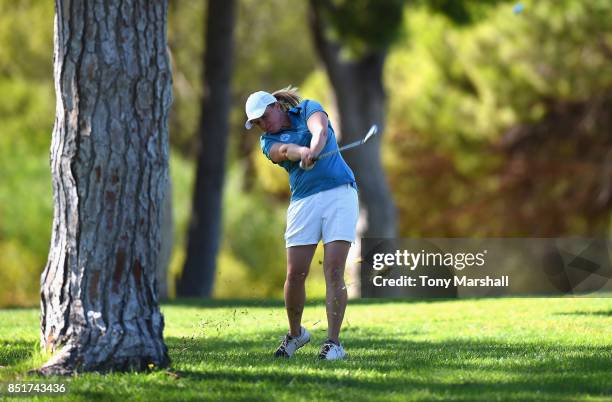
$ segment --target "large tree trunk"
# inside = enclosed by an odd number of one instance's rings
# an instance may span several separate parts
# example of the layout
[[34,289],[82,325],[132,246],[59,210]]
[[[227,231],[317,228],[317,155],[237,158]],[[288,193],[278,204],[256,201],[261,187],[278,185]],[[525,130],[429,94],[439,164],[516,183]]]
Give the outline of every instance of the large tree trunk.
[[142,369],[168,366],[169,359],[162,335],[164,324],[158,305],[155,282],[160,244],[160,221],[168,171],[168,148],[167,119],[171,100],[171,72],[166,51],[166,1],[111,1],[107,2],[56,0],[54,69],[57,104],[51,151],[51,165],[54,202],[54,218],[48,263],[41,277],[41,342],[43,347],[56,353],[40,370],[42,374],[68,374],[76,372]]
[[[353,60],[347,60],[341,57],[341,45],[328,39],[325,34],[326,30],[325,23],[321,15],[320,4],[313,0],[311,10],[311,22],[315,45],[318,53],[325,66],[329,78],[335,92],[340,120],[342,143],[348,143],[362,139],[372,124],[377,124],[381,132],[384,131],[384,114],[385,96],[382,80],[383,67],[386,55],[385,50],[375,50]],[[358,227],[358,243],[351,250],[349,261],[349,268],[351,296],[372,297],[375,290],[370,281],[364,280],[359,271],[359,264],[352,262],[357,260],[360,253],[360,245],[359,238],[394,238],[396,234],[396,212],[381,163],[380,152],[380,135],[366,145],[344,153],[343,157],[354,171],[359,189],[361,215]]]
[[217,255],[219,247],[222,215],[221,211],[225,164],[226,147],[229,128],[230,84],[233,61],[233,34],[235,7],[235,0],[209,0],[207,16],[206,48],[204,62],[204,98],[202,104],[200,120],[200,146],[188,238],[187,255],[182,275],[177,286],[177,295],[182,296],[210,297],[215,277]]

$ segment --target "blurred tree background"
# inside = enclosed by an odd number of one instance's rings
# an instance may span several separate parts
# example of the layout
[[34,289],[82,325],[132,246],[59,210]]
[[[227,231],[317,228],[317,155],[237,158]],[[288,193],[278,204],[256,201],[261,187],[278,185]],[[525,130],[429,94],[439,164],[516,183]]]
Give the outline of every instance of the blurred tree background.
[[[514,2],[497,1],[475,2],[464,1],[416,0],[404,4],[401,29],[388,52],[383,75],[387,98],[383,161],[398,213],[397,225],[401,236],[611,236],[612,229],[612,3],[606,0],[525,1],[522,13],[513,12]],[[239,0],[235,30],[235,53],[221,248],[214,297],[280,297],[285,274],[284,221],[289,192],[286,173],[262,157],[256,132],[245,132],[243,104],[248,94],[258,89],[274,90],[292,84],[299,87],[303,95],[321,100],[334,123],[338,119],[334,94],[312,45],[307,2]],[[25,1],[0,3],[0,306],[38,304],[39,275],[45,265],[51,231],[52,205],[49,152],[55,105],[52,70],[53,2]],[[170,125],[175,241],[169,273],[170,292],[185,259],[186,233],[195,169],[195,140],[203,91],[202,78],[206,1],[173,0],[170,6],[168,39],[173,62],[175,100]],[[309,296],[323,296],[324,288],[317,254],[308,286]],[[347,37],[353,46],[359,46],[359,37]]]

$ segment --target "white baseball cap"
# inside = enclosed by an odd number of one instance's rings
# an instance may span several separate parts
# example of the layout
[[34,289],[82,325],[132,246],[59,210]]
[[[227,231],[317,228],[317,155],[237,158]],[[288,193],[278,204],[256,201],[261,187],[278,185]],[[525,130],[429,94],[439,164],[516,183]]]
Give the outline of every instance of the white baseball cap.
[[268,105],[275,103],[277,100],[273,95],[267,92],[263,91],[258,91],[251,94],[248,98],[245,105],[246,114],[248,119],[245,124],[245,129],[251,129],[253,125],[250,121],[259,118],[263,115]]

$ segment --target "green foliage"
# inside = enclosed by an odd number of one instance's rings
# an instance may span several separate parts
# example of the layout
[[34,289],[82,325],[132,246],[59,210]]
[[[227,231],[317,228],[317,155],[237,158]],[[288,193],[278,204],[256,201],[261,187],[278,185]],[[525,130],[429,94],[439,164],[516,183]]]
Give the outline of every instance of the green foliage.
[[[53,2],[1,2],[0,9],[0,90],[3,95],[0,101],[0,119],[3,125],[0,140],[0,247],[12,256],[0,260],[0,270],[16,280],[0,282],[0,292],[4,297],[2,303],[36,303],[39,277],[47,257],[52,217],[52,199],[49,156],[54,109],[52,58],[53,54]],[[281,0],[269,2],[242,1],[238,3],[238,19],[236,27],[236,57],[233,93],[232,133],[243,133],[243,105],[246,94],[258,88],[271,90],[293,83],[300,83],[313,68],[315,59],[310,44],[308,27],[304,23],[307,3],[288,4]],[[170,118],[170,138],[174,149],[181,152],[171,152],[175,233],[175,244],[171,261],[170,278],[176,277],[182,268],[187,227],[191,206],[194,166],[185,156],[191,157],[199,118],[199,101],[203,94],[201,81],[206,10],[206,2],[172,1],[170,5],[168,38],[173,60],[174,74],[174,102]],[[222,259],[225,272],[238,271],[244,263],[225,248]],[[244,158],[241,144],[246,137],[232,136],[230,158]],[[273,250],[278,254],[278,277],[284,277],[284,242]],[[283,286],[266,284],[262,278],[263,288],[256,295],[278,293]],[[275,232],[282,241],[283,228]],[[169,283],[171,294],[173,283],[172,279]],[[283,209],[277,205],[275,213]]]
[[[391,45],[384,75],[387,88],[387,117],[384,158],[400,216],[402,236],[453,236],[602,234],[611,232],[612,218],[606,185],[609,181],[607,159],[611,148],[609,114],[611,102],[612,4],[607,0],[542,2],[524,0],[525,11],[514,15],[510,1],[395,1],[385,2],[329,0],[335,12],[326,16],[335,20],[332,31],[354,54]],[[215,296],[261,297],[280,294],[285,273],[284,216],[288,200],[287,174],[260,155],[257,133],[244,134],[244,99],[255,89],[273,90],[291,84],[302,85],[302,95],[322,101],[334,120],[334,100],[322,69],[317,71],[307,22],[308,2],[244,0],[238,3],[228,170],[230,174],[224,202],[224,234]],[[37,303],[38,275],[46,262],[52,217],[52,201],[49,156],[54,110],[52,71],[53,3],[26,0],[0,3],[0,122],[0,254],[6,256],[0,260],[0,303]],[[169,41],[174,63],[174,102],[170,125],[174,212],[176,235],[171,274],[176,277],[182,266],[192,194],[194,141],[199,117],[206,2],[170,1]],[[314,260],[308,294],[324,294],[319,251]]]
[[321,67],[310,74],[308,77],[303,83],[300,89],[301,95],[306,99],[314,99],[322,104],[331,119],[335,119],[331,111],[331,110],[335,103],[334,95],[328,78],[325,72]]
[[[68,394],[54,396],[53,401],[126,400],[195,400],[364,401],[434,401],[438,400],[485,401],[499,400],[516,401],[605,400],[611,396],[609,374],[612,369],[612,342],[610,338],[612,298],[573,298],[569,299],[499,299],[421,302],[413,301],[358,301],[349,304],[341,339],[349,354],[345,361],[321,362],[314,357],[326,336],[325,303],[318,301],[307,304],[303,317],[304,324],[312,333],[313,339],[291,359],[280,361],[271,356],[279,337],[286,333],[286,314],[282,302],[274,300],[197,302],[182,300],[162,306],[166,324],[164,335],[172,362],[172,370],[157,370],[147,373],[82,374],[54,381],[67,384]],[[45,360],[37,349],[39,317],[36,309],[0,310],[0,362],[6,367],[0,369],[0,381],[41,382],[39,377],[26,374],[27,370],[41,365]]]
[[402,235],[462,236],[604,234],[611,216],[609,207],[599,201],[608,180],[601,172],[601,162],[612,145],[605,135],[611,129],[604,115],[612,89],[612,70],[609,61],[612,38],[608,21],[612,18],[612,7],[608,1],[525,2],[525,12],[513,15],[510,4],[501,3],[488,13],[488,18],[458,31],[446,18],[425,9],[407,9],[406,36],[390,55],[385,73],[389,94],[388,148],[385,155],[401,219]]
[[26,1],[16,2],[0,2],[0,119],[3,128],[0,137],[0,256],[0,305],[32,305],[38,303],[39,277],[45,265],[50,237],[53,209],[49,163],[49,156],[55,101],[53,94],[52,63],[53,2]]
[[26,77],[30,80],[51,81],[52,77],[53,45],[53,20],[54,10],[53,1],[21,0],[19,1],[0,1],[0,77]]
[[174,231],[173,248],[168,270],[168,293],[170,297],[175,297],[175,282],[182,271],[185,258],[185,253],[187,241],[187,230],[190,216],[195,169],[193,162],[183,157],[179,152],[172,150],[170,154],[170,166],[169,166],[172,188],[172,207]]
[[235,72],[232,85],[233,90],[236,95],[236,108],[240,115],[238,122],[244,123],[244,103],[249,93],[261,89],[271,91],[301,82],[315,67],[316,57],[310,39],[311,35],[307,23],[307,2],[294,2],[290,4],[282,0],[265,1],[245,0],[239,2],[238,23],[236,27],[236,47]]
[[21,79],[8,80],[4,79],[0,81],[0,91],[3,95],[0,105],[0,119],[3,123],[3,131],[0,137],[0,245],[0,271],[2,275],[0,282],[0,305],[35,304],[38,299],[38,290],[39,276],[45,264],[50,238],[53,209],[49,163],[49,148],[51,137],[53,117],[53,95],[48,85],[32,83]]
[[[283,0],[266,1],[242,0],[237,3],[237,18],[234,33],[235,40],[234,65],[232,80],[232,103],[229,156],[230,161],[246,157],[245,149],[251,149],[255,142],[252,137],[244,137],[244,103],[248,94],[260,89],[271,91],[301,82],[313,70],[316,58],[310,40],[310,33],[306,22],[307,2],[287,2]],[[174,100],[170,123],[171,143],[185,155],[193,157],[195,153],[196,134],[199,120],[200,100],[204,93],[202,86],[205,28],[206,2],[196,2],[189,0],[170,1],[168,41],[173,59],[174,89]],[[245,148],[244,141],[249,143]]]
[[252,294],[257,294],[256,289],[260,288],[263,296],[279,295],[282,290],[286,271],[284,234],[285,218],[284,211],[259,192],[246,193],[241,190],[243,186],[241,182],[244,173],[237,167],[230,171],[226,184],[224,203],[224,247],[228,248],[236,259],[249,269],[247,274],[249,281],[237,286],[249,286],[252,290]]
[[0,264],[0,306],[32,306],[37,303],[40,292],[38,279],[44,267],[44,261],[40,261],[40,256],[35,254],[20,242],[16,240],[5,240],[0,242],[0,254],[2,257]]
[[410,11],[406,22],[410,41],[406,41],[390,58],[387,71],[393,108],[396,114],[401,107],[409,114],[405,117],[416,130],[429,132],[452,148],[460,147],[462,142],[489,140],[498,137],[501,131],[517,123],[538,121],[544,114],[544,101],[551,98],[578,100],[594,97],[605,92],[611,85],[612,73],[606,48],[610,46],[610,30],[607,17],[612,16],[612,8],[607,1],[582,2],[527,3],[525,15],[513,15],[508,5],[499,6],[489,18],[467,30],[454,30],[438,16],[422,11]]
[[287,172],[279,166],[272,163],[262,152],[260,147],[254,147],[251,156],[251,160],[253,161],[259,185],[267,192],[271,194],[274,194],[287,200],[290,196],[289,180]]
[[[0,150],[7,153],[6,158],[15,153],[21,154],[48,152],[50,147],[55,108],[55,97],[53,91],[53,85],[51,81],[32,82],[26,79],[16,77],[9,79],[0,79],[0,91],[3,95],[0,104],[0,118],[3,124],[0,140]],[[13,166],[17,170],[20,166]],[[5,162],[9,159],[2,158]]]
[[169,2],[168,19],[168,35],[167,39],[171,57],[173,73],[173,103],[170,113],[169,124],[170,140],[171,144],[185,155],[189,155],[193,152],[199,119],[200,105],[200,100],[203,95],[202,80],[203,73],[202,69],[203,61],[205,33],[205,18],[206,2],[200,1],[193,1],[177,0]]
[[299,85],[315,69],[316,55],[312,46],[311,35],[307,22],[308,18],[308,5],[307,1],[289,2],[282,0],[262,1],[250,0],[241,0],[238,4],[238,17],[235,35],[236,42],[234,74],[232,78],[232,103],[229,157],[230,161],[238,161],[251,165],[248,171],[253,172],[256,161],[250,159],[252,149],[259,148],[257,129],[246,132],[244,127],[245,117],[244,105],[248,94],[258,90],[273,91],[291,85]]
[[454,23],[460,26],[465,26],[473,23],[485,17],[488,10],[490,10],[492,5],[505,2],[510,3],[506,0],[482,0],[478,1],[462,0],[418,0],[410,4],[428,7],[429,10],[447,17]]
[[402,10],[404,6],[404,0],[389,0],[385,1],[367,0],[335,0],[329,1],[315,0],[314,3],[328,23],[329,33],[334,40],[342,44],[350,56],[362,56],[373,50],[384,50],[395,40],[399,33],[402,21]]

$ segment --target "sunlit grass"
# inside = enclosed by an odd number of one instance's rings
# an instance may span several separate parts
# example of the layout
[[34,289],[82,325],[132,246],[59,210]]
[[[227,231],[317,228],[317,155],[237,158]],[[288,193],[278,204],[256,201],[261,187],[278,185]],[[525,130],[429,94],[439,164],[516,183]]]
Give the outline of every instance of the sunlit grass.
[[[165,336],[172,360],[172,369],[145,374],[136,373],[107,375],[85,374],[69,379],[53,379],[69,383],[69,394],[53,400],[258,400],[398,400],[539,400],[610,400],[612,396],[612,336],[612,298],[567,299],[494,299],[420,302],[414,301],[356,301],[349,305],[342,340],[349,354],[347,361],[321,362],[316,359],[317,349],[326,336],[325,305],[320,301],[309,303],[304,313],[304,325],[313,333],[313,341],[289,360],[276,360],[271,355],[286,329],[284,310],[280,301],[177,301],[163,306],[166,320]],[[0,366],[0,380],[42,381],[26,374],[27,370],[42,364],[44,357],[38,350],[38,311],[31,309],[0,310]]]

